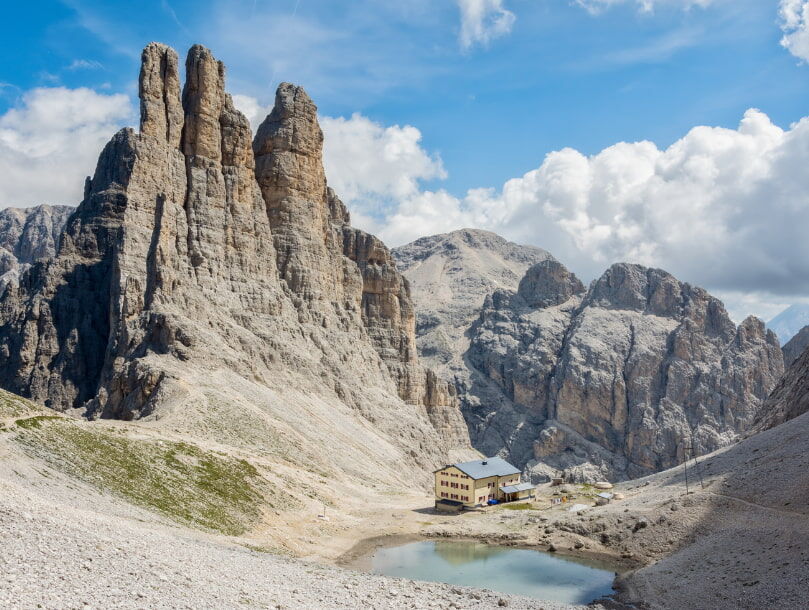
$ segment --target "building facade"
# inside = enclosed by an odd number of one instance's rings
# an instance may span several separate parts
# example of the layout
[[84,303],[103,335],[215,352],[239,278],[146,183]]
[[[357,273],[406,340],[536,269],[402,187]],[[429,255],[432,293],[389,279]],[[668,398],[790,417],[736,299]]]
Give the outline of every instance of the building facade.
[[[520,483],[520,470],[499,457],[493,457],[450,465],[435,471],[435,496],[437,502],[459,503],[466,507],[487,505],[491,499],[501,502],[527,498],[535,487],[526,483]],[[519,493],[514,487],[520,487]]]

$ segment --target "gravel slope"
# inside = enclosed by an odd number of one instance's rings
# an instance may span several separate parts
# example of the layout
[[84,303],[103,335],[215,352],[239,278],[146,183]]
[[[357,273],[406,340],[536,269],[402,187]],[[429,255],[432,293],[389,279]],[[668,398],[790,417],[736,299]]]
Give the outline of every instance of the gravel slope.
[[[23,452],[15,439],[22,421],[31,423],[36,418],[16,419],[31,413],[23,403],[0,404],[0,452],[0,608],[291,608],[488,608],[492,607],[566,609],[570,606],[468,588],[382,577],[299,560],[248,547],[248,539],[210,534],[176,525],[167,517],[127,503],[120,495],[103,492],[63,470]],[[54,422],[42,422],[42,430]]]

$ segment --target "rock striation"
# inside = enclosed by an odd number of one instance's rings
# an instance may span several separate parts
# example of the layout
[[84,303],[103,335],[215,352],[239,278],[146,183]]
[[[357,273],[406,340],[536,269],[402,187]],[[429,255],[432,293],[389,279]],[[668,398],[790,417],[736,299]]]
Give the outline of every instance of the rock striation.
[[68,206],[39,205],[31,208],[7,208],[0,211],[0,292],[6,283],[18,281],[20,274],[37,261],[53,257],[58,247],[59,238],[66,221],[75,208]]
[[[519,280],[486,296],[474,320],[462,316],[455,325],[449,316],[435,316],[432,324],[418,325],[423,356],[436,360],[436,352],[424,338],[450,332],[467,340],[448,344],[447,352],[460,344],[464,351],[444,360],[455,363],[448,373],[457,386],[473,445],[485,454],[501,454],[540,480],[561,471],[571,479],[585,480],[634,478],[681,463],[687,449],[702,454],[732,443],[749,430],[761,406],[783,371],[783,360],[776,336],[754,317],[735,327],[720,302],[702,289],[680,282],[664,271],[625,264],[614,265],[588,288],[547,252]],[[418,259],[429,261],[440,254],[415,243],[395,251],[419,253],[400,262],[405,274],[411,279],[419,308],[436,309],[444,305],[435,273],[419,275]],[[445,236],[420,240],[421,244],[443,243]],[[452,269],[456,277],[475,272]]]
[[[141,114],[140,130],[121,129],[102,151],[93,177],[87,180],[84,198],[61,234],[57,256],[34,265],[0,299],[0,386],[59,410],[78,409],[91,417],[173,419],[178,426],[194,426],[225,404],[255,404],[259,395],[268,410],[284,416],[283,403],[309,413],[329,403],[369,436],[354,441],[361,444],[380,434],[390,460],[407,459],[425,468],[444,460],[448,451],[468,447],[468,437],[451,387],[419,364],[415,343],[414,312],[407,281],[397,271],[387,247],[374,237],[350,227],[346,209],[326,183],[322,165],[322,133],[317,123],[316,107],[302,88],[285,83],[278,88],[275,106],[253,139],[248,122],[225,91],[225,68],[206,48],[195,44],[187,55],[182,93],[176,52],[153,42],[143,50],[139,87]],[[216,375],[235,376],[232,393],[210,386]],[[317,421],[308,442],[329,437],[329,424]],[[342,455],[347,464],[357,456]]]
[[782,373],[783,362],[776,335],[752,316],[736,328],[719,301],[703,290],[681,282],[662,270],[616,263],[587,289],[559,263],[543,262],[529,270],[516,293],[496,292],[487,300],[473,333],[468,358],[472,365],[497,385],[511,402],[510,408],[489,412],[485,406],[466,410],[474,441],[490,450],[503,445],[514,459],[540,475],[560,469],[575,478],[633,478],[676,465],[689,453],[703,454],[734,442],[751,426],[756,413]]

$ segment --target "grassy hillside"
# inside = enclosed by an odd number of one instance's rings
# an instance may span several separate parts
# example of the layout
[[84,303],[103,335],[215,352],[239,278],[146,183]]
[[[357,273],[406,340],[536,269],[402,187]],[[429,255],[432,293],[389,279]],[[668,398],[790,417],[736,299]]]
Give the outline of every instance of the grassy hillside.
[[41,460],[54,469],[91,485],[106,493],[114,494],[136,505],[156,511],[182,524],[230,535],[242,535],[258,522],[264,509],[293,508],[297,501],[273,487],[250,462],[224,453],[209,451],[188,442],[141,437],[127,427],[107,425],[103,422],[87,422],[45,412],[37,406],[11,394],[0,392],[0,415],[5,421],[3,432],[30,457]]

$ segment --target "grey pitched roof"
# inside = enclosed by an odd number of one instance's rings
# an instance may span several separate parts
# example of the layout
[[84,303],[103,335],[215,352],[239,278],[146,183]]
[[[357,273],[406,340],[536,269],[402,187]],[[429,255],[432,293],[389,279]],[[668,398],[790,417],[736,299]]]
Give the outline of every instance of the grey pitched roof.
[[497,457],[492,457],[481,460],[476,460],[452,465],[473,479],[481,479],[493,476],[506,476],[514,474],[520,474],[521,471],[501,458]]
[[503,493],[509,494],[536,488],[530,483],[526,482],[513,485],[505,486],[501,486],[500,489]]

